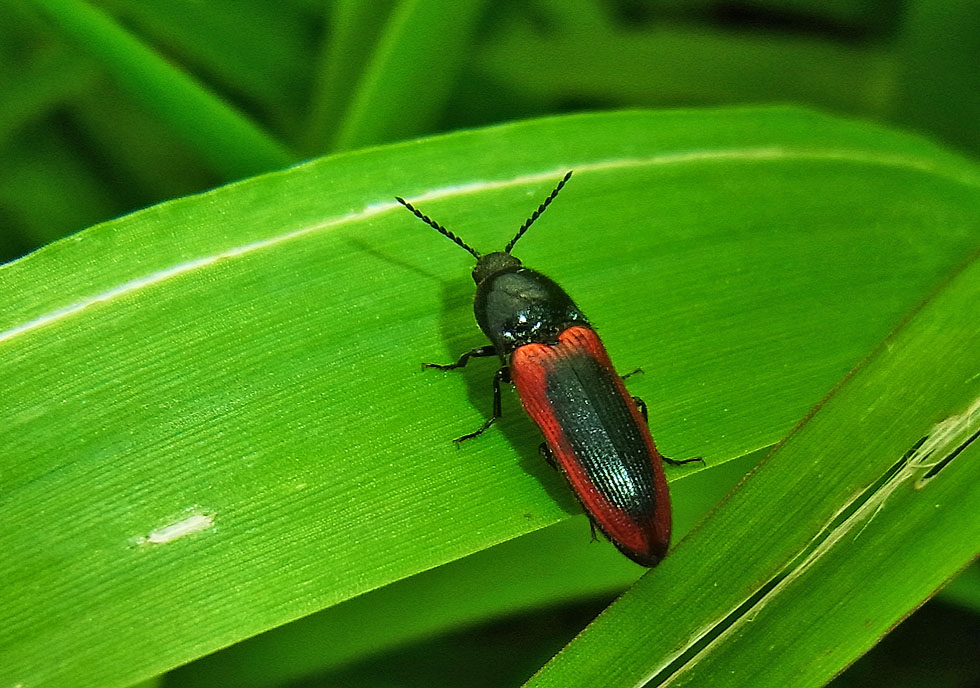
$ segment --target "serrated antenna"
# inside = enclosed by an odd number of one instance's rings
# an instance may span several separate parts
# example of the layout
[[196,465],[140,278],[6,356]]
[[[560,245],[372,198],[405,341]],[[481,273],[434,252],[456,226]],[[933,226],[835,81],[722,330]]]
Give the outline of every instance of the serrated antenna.
[[541,215],[555,198],[572,175],[572,171],[568,171],[548,197],[544,201],[525,222],[511,241],[504,248],[504,253],[509,253],[520,238],[526,233],[529,228]]
[[467,251],[477,259],[481,258],[481,254],[467,244],[454,233],[433,220],[424,214],[403,198],[395,196],[395,200],[402,204],[418,218],[437,231],[448,238]]

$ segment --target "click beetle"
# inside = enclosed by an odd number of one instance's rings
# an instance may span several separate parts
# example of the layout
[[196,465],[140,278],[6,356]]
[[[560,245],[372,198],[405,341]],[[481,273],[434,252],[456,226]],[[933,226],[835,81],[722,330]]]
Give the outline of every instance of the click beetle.
[[473,357],[499,356],[502,364],[493,379],[493,413],[478,430],[456,439],[457,443],[480,435],[501,416],[501,383],[514,383],[524,408],[546,437],[541,450],[550,463],[560,468],[592,522],[625,555],[642,566],[653,567],[666,555],[670,538],[671,516],[668,489],[662,462],[678,463],[660,455],[647,425],[645,404],[638,398],[631,396],[587,318],[563,289],[548,277],[523,265],[510,251],[552,202],[573,174],[570,170],[501,251],[482,254],[399,196],[395,199],[425,223],[470,253],[477,261],[471,275],[477,285],[474,303],[475,319],[492,344],[466,351],[454,364],[425,364],[443,370],[462,368]]

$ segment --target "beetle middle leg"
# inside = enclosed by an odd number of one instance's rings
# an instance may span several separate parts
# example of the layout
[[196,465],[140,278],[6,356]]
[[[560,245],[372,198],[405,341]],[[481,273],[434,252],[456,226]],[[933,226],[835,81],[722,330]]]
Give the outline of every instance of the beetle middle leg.
[[[507,383],[511,383],[509,367],[505,366],[500,368],[494,376],[493,381],[493,411],[491,416],[475,431],[462,436],[454,440],[457,445],[467,440],[471,439],[480,435],[492,426],[502,415],[501,404],[501,382]],[[465,354],[461,361],[468,356]],[[482,355],[491,355],[489,354],[479,354]]]
[[551,467],[551,468],[558,471],[558,466],[553,453],[546,442],[542,442],[538,448],[539,453]]
[[645,403],[641,398],[637,396],[633,396],[632,399],[637,406],[645,422],[649,424],[647,405]]
[[590,516],[589,519],[590,528],[591,536],[591,542],[596,542],[599,540],[598,535],[598,530],[596,524]]

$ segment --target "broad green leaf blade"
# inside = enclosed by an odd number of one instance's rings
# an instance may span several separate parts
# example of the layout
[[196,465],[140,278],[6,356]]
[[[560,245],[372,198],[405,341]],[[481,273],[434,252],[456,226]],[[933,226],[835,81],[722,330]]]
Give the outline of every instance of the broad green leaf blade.
[[95,56],[121,86],[183,136],[214,169],[230,178],[240,177],[288,164],[294,159],[291,153],[245,117],[139,41],[100,10],[80,0],[29,0],[43,12],[72,40]]
[[[322,675],[354,662],[369,662],[404,645],[468,628],[484,621],[602,596],[610,600],[634,582],[644,572],[604,541],[591,541],[588,524],[583,515],[519,537],[478,553],[397,582],[247,640],[168,673],[168,684],[185,688],[208,688],[220,682],[240,688],[269,688],[310,676]],[[682,534],[705,516],[764,455],[763,450],[688,476],[672,485],[675,534]]]
[[456,452],[448,440],[479,425],[487,409],[489,368],[456,375],[421,372],[419,361],[447,359],[482,341],[470,315],[470,257],[414,219],[390,198],[405,195],[481,249],[500,246],[568,168],[577,175],[520,246],[522,259],[561,281],[595,322],[619,366],[647,370],[631,387],[648,401],[657,438],[668,455],[704,455],[711,465],[775,442],[975,245],[980,205],[976,168],[926,141],[870,126],[784,108],[698,112],[632,112],[544,119],[336,156],[165,204],[92,228],[0,269],[0,467],[5,568],[0,571],[0,681],[123,685],[375,588],[566,518],[578,509],[559,479],[536,457],[537,433],[509,399],[501,429]]
[[976,305],[980,300],[980,261],[974,261],[913,319],[892,336],[773,453],[708,520],[678,546],[663,567],[646,576],[526,685],[533,686],[636,686],[651,680],[664,686],[821,686],[851,663],[980,552],[980,486],[974,478],[980,450],[980,349],[976,345]]

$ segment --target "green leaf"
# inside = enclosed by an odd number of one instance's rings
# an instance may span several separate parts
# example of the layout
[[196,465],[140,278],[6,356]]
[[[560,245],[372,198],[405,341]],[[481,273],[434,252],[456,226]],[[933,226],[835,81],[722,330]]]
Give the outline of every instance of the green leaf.
[[918,0],[909,6],[894,42],[896,55],[895,86],[890,102],[890,116],[897,122],[932,132],[950,144],[957,145],[976,154],[980,147],[980,133],[975,123],[980,115],[980,94],[974,86],[977,79],[976,65],[980,51],[980,35],[971,29],[980,21],[980,5],[973,3],[947,3],[936,0]]
[[[304,615],[556,522],[578,511],[574,500],[537,454],[538,434],[509,397],[500,429],[456,451],[449,440],[478,426],[488,410],[490,363],[456,375],[419,370],[421,360],[447,360],[482,341],[469,312],[471,258],[417,221],[391,199],[401,194],[482,250],[501,246],[568,168],[575,177],[520,246],[520,258],[562,282],[597,326],[619,366],[647,370],[630,387],[648,401],[656,438],[668,456],[703,455],[711,466],[774,443],[976,246],[980,175],[971,164],[919,138],[788,108],[689,112],[628,112],[543,119],[338,155],[160,205],[83,231],[0,269],[0,513],[6,566],[0,569],[0,684],[126,685]],[[558,551],[554,577],[582,590],[584,572],[564,568]]]
[[980,350],[976,345],[975,305],[980,301],[980,260],[976,260],[890,338],[773,453],[708,520],[678,546],[661,568],[647,575],[526,685],[533,686],[634,686],[653,680],[658,685],[823,686],[980,553],[980,486],[973,478],[980,448]]
[[305,149],[320,152],[326,152],[344,113],[349,107],[352,97],[371,57],[371,53],[389,18],[396,0],[378,0],[367,3],[357,0],[338,0],[328,5],[330,31],[321,52],[307,119],[305,137]]
[[456,72],[463,63],[479,18],[486,3],[482,0],[470,0],[463,4],[451,0],[399,0],[390,15],[369,63],[363,73],[333,139],[333,149],[343,150],[396,140],[430,129],[449,94],[454,83]]
[[286,149],[188,75],[167,62],[101,11],[80,0],[29,0],[40,10],[69,38],[91,53],[123,88],[183,136],[213,168],[232,178],[253,174],[290,163],[294,158]]
[[317,16],[292,2],[272,3],[261,0],[211,0],[205,3],[175,3],[133,2],[129,0],[100,0],[98,5],[124,25],[138,31],[139,35],[173,60],[177,58],[185,68],[218,87],[218,91],[232,94],[236,101],[244,100],[274,121],[288,116],[287,110],[302,111],[309,64],[309,32]]
[[654,31],[637,31],[635,27],[591,11],[595,4],[585,1],[553,3],[547,18],[557,26],[544,33],[522,16],[494,25],[493,39],[485,42],[478,54],[475,75],[508,85],[522,99],[558,107],[573,95],[577,102],[643,105],[742,103],[778,101],[801,102],[851,113],[879,113],[887,108],[888,87],[896,70],[894,57],[881,47],[867,42],[834,42],[818,35],[783,31],[737,31],[712,21],[690,23],[659,20]]
[[[358,661],[376,665],[381,652],[387,656],[408,644],[434,637],[451,637],[452,631],[466,632],[482,622],[531,611],[550,610],[577,600],[611,599],[638,579],[644,570],[617,553],[608,542],[591,541],[587,519],[582,515],[531,533],[373,591],[242,642],[170,672],[167,680],[183,688],[206,688],[221,682],[241,688],[261,688],[287,684],[304,676],[316,676],[328,686],[339,668]],[[705,516],[765,453],[765,449],[688,476],[672,486],[675,534],[682,534]],[[507,669],[516,682],[528,675],[511,665]],[[545,661],[548,656],[537,643],[528,648]]]
[[980,565],[975,564],[968,568],[960,575],[955,578],[942,592],[941,599],[946,602],[959,605],[974,612],[980,612]]

